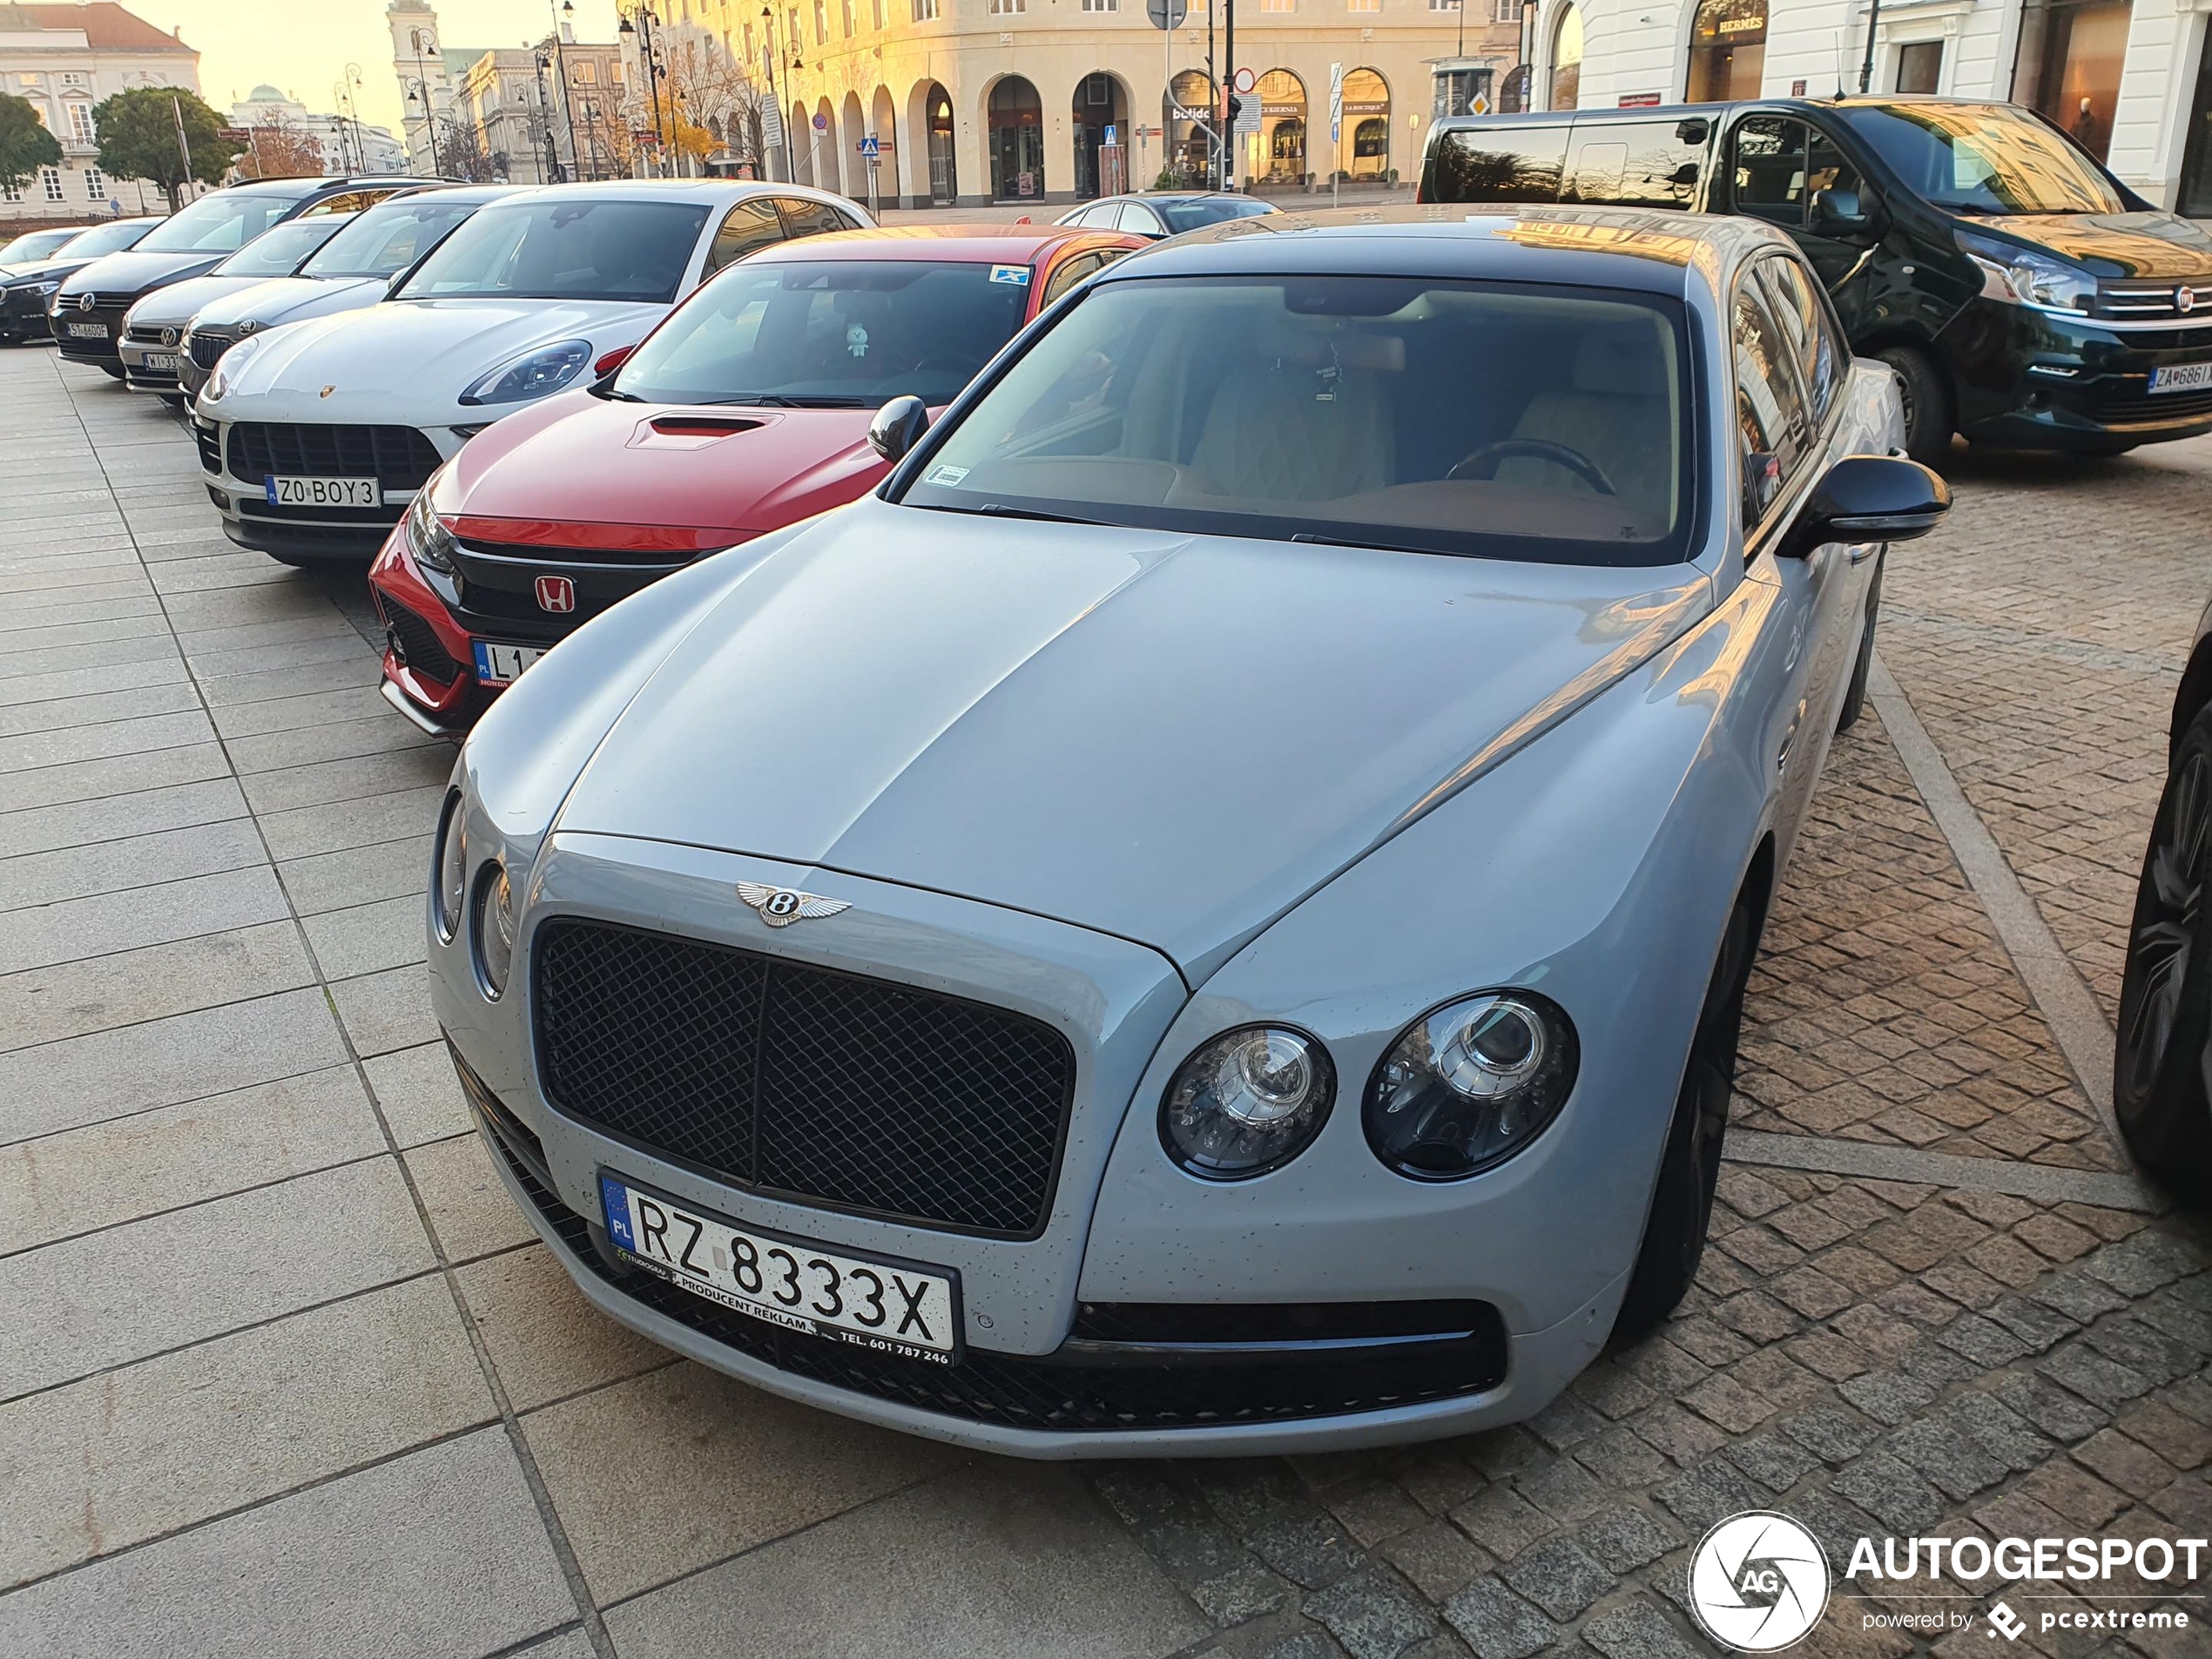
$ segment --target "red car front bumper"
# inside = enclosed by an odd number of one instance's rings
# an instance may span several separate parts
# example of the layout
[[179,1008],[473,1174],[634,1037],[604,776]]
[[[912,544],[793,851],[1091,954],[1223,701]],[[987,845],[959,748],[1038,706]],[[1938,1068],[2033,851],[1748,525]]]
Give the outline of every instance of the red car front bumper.
[[441,598],[428,584],[406,550],[403,523],[392,531],[370,567],[369,585],[377,612],[386,629],[382,695],[395,708],[427,733],[458,739],[502,689],[480,685],[474,670],[474,641],[453,619]]

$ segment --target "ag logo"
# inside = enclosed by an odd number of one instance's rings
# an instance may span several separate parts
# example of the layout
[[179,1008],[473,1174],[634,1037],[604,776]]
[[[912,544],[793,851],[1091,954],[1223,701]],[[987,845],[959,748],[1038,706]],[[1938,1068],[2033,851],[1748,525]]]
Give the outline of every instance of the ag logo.
[[1751,1652],[1772,1652],[1792,1645],[1808,1634],[1824,1612],[1830,1589],[1830,1569],[1818,1543],[1803,1526],[1789,1517],[1769,1512],[1748,1512],[1721,1521],[1704,1536],[1693,1556],[1689,1583],[1690,1608],[1704,1632],[1723,1646]]

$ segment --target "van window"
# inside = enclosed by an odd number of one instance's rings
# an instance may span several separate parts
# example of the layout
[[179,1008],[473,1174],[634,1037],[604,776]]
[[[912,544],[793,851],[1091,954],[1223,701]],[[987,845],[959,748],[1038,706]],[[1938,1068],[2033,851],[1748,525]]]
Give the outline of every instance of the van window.
[[1741,120],[1731,137],[1734,203],[1737,212],[1758,217],[1789,231],[1804,229],[1810,194],[1819,190],[1860,190],[1859,174],[1827,134],[1803,121],[1760,114]]
[[1811,398],[1815,424],[1824,423],[1849,368],[1851,354],[1831,314],[1802,265],[1784,254],[1761,259],[1756,268],[1764,286],[1786,346],[1797,359],[1804,388]]
[[1562,201],[1664,209],[1686,209],[1691,206],[1698,181],[1703,145],[1684,143],[1676,131],[1684,123],[1673,121],[1645,123],[1608,122],[1577,125]]
[[1743,527],[1748,533],[1762,521],[1806,461],[1810,442],[1810,423],[1783,335],[1750,273],[1738,286],[1733,309],[1733,340]]
[[1497,202],[1555,203],[1560,197],[1569,128],[1566,125],[1527,126],[1515,125],[1455,129],[1441,132],[1432,153],[1422,194],[1425,200],[1445,202]]

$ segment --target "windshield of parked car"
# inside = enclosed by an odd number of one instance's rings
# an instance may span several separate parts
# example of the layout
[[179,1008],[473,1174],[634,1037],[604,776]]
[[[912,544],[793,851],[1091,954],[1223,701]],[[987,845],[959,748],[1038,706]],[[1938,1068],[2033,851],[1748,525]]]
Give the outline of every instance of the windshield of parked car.
[[1170,233],[1179,233],[1231,219],[1263,214],[1274,211],[1270,204],[1248,199],[1211,198],[1177,201],[1160,201],[1154,204],[1163,216]]
[[1974,214],[2117,212],[2126,205],[2089,158],[2055,130],[2031,115],[2008,106],[1931,104],[1852,108],[1849,123],[1878,152],[1907,187],[1939,208]]
[[412,274],[396,296],[402,299],[523,298],[666,302],[673,299],[707,215],[705,206],[638,201],[581,201],[563,198],[486,206],[459,228]]
[[1598,288],[1397,277],[1244,276],[1112,280],[1092,287],[966,414],[901,497],[914,507],[1543,562],[1654,565],[1685,558],[1692,510],[1687,337],[1680,305],[1663,297]]
[[908,260],[820,260],[735,265],[680,308],[623,367],[613,388],[621,395],[668,403],[770,403],[873,408],[895,395],[912,394],[932,406],[947,403],[1021,327],[1031,273],[1028,266]]
[[300,275],[315,278],[390,278],[410,264],[482,206],[482,202],[448,200],[435,192],[386,201],[356,217],[300,268]]
[[225,190],[199,199],[164,220],[137,245],[138,251],[226,253],[236,250],[269,229],[299,206],[295,198]]
[[135,247],[154,226],[142,219],[117,221],[84,230],[67,241],[53,256],[57,259],[87,260]]
[[0,246],[0,266],[43,261],[63,244],[80,233],[83,226],[70,227],[28,233]]
[[290,221],[275,226],[219,263],[209,274],[223,276],[273,277],[291,274],[306,258],[322,246],[352,215],[313,217]]

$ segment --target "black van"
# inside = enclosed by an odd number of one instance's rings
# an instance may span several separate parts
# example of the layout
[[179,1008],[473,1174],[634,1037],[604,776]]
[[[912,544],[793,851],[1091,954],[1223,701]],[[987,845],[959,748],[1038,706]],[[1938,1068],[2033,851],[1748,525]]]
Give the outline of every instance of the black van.
[[1892,96],[1440,119],[1431,132],[1420,189],[1420,201],[1621,205],[1755,215],[1790,233],[1826,282],[1856,352],[1887,361],[1901,376],[1912,455],[1932,462],[1946,453],[1953,430],[1976,442],[2106,455],[2212,430],[2212,234],[2135,196],[2057,126],[2017,105]]

